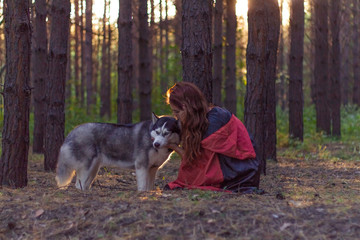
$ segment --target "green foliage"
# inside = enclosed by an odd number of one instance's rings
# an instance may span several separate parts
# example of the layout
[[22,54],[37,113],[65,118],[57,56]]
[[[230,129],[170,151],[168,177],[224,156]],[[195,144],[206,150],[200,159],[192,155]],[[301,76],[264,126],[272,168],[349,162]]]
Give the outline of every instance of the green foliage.
[[[309,107],[305,107],[303,116],[304,126],[304,140],[303,142],[289,138],[288,129],[288,111],[283,112],[279,107],[277,110],[277,145],[280,149],[284,149],[282,155],[293,158],[300,158],[302,157],[306,159],[312,157],[316,154],[316,157],[322,159],[330,159],[335,160],[340,159],[355,160],[356,155],[360,156],[360,110],[354,106],[347,106],[342,108],[341,115],[341,138],[329,136],[321,132],[316,132],[316,112],[313,105]],[[337,150],[334,154],[331,155],[329,150],[327,148],[327,144],[334,142],[338,142],[346,146]]]

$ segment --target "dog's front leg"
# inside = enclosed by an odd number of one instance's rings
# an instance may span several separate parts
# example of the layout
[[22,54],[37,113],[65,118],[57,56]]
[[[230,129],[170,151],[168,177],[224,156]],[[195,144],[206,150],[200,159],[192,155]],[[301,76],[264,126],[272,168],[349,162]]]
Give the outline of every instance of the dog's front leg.
[[149,182],[148,180],[149,186],[149,190],[154,190],[154,186],[156,174],[159,167],[153,166],[155,167],[150,167],[149,170]]
[[149,187],[149,172],[147,168],[142,167],[140,168],[136,168],[136,173],[137,185],[138,191],[146,191],[150,190]]

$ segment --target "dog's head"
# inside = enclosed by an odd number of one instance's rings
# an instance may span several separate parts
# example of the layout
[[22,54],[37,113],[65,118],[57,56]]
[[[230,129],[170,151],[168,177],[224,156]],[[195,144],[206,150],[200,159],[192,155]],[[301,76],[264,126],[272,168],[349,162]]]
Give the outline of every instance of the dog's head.
[[152,123],[153,125],[151,131],[151,138],[153,143],[153,147],[157,149],[162,148],[162,147],[168,145],[166,144],[172,143],[179,144],[180,142],[180,130],[181,130],[179,121],[172,117],[167,116],[163,116],[157,117],[153,112],[152,117]]

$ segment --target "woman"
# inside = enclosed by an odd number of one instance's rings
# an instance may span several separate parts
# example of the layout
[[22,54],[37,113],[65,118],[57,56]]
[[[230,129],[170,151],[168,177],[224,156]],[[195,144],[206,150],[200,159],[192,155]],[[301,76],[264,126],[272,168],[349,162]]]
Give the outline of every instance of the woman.
[[220,191],[226,190],[236,192],[252,192],[259,187],[259,162],[256,158],[256,155],[248,133],[243,123],[227,110],[222,108],[213,106],[209,104],[200,89],[193,84],[188,82],[180,82],[171,87],[167,92],[167,102],[172,110],[175,117],[180,120],[181,126],[181,141],[182,147],[173,145],[169,147],[176,151],[182,158],[177,180],[166,185],[165,189],[187,188],[191,189],[195,188],[202,189]]

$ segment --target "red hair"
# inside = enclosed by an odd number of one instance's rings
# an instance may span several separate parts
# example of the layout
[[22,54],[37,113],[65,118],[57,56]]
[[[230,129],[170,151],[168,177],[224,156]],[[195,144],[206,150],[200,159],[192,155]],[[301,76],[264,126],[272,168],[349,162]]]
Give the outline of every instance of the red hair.
[[166,102],[171,105],[175,107],[184,111],[185,113],[184,119],[180,119],[181,123],[181,136],[182,145],[184,149],[184,156],[186,160],[192,161],[196,159],[201,153],[201,142],[203,134],[205,133],[208,127],[208,120],[206,116],[209,108],[209,104],[206,99],[204,95],[199,88],[195,85],[189,82],[178,82],[167,91],[167,97]]

